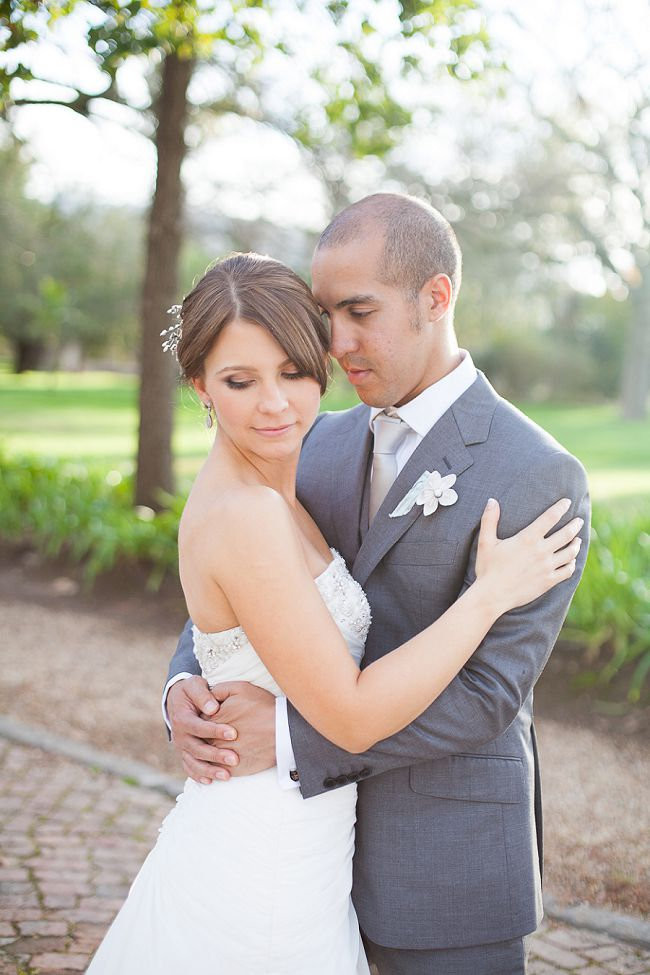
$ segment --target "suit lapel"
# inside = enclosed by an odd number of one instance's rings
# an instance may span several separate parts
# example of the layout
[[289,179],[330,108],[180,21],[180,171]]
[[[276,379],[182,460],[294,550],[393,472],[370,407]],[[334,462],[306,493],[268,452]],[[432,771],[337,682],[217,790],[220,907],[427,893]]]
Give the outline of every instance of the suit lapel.
[[370,460],[372,436],[369,425],[369,410],[365,408],[359,410],[353,425],[341,443],[331,469],[331,494],[335,507],[335,523],[339,540],[339,550],[349,564],[353,563],[361,543],[360,532],[361,516],[365,481]]
[[[437,470],[444,476],[450,473],[460,476],[473,464],[473,457],[468,445],[484,442],[487,438],[493,414],[498,398],[483,375],[479,373],[477,380],[436,423],[414,452],[392,486],[364,538],[353,566],[354,577],[362,586],[383,557],[422,514],[423,508],[416,504],[407,515],[391,519],[389,515],[423,472]],[[459,487],[462,492],[462,480]]]

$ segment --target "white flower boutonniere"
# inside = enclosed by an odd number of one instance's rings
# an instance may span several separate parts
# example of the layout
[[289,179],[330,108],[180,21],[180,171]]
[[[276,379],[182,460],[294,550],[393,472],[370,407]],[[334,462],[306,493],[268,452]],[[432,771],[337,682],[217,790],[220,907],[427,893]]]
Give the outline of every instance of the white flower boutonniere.
[[458,493],[452,489],[457,479],[455,474],[450,474],[443,477],[439,472],[434,470],[433,472],[425,471],[418,479],[403,499],[389,515],[389,517],[398,517],[407,514],[416,503],[422,506],[424,516],[430,515],[436,511],[439,505],[446,506],[453,505],[458,499]]

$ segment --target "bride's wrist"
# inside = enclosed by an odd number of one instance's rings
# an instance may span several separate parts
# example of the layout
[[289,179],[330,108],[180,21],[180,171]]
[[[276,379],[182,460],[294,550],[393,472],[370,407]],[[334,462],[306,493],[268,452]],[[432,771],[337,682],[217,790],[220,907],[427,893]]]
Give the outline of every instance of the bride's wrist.
[[469,590],[473,597],[476,611],[487,624],[487,628],[491,627],[506,610],[502,603],[501,590],[497,583],[491,580],[490,575],[485,575],[477,578]]

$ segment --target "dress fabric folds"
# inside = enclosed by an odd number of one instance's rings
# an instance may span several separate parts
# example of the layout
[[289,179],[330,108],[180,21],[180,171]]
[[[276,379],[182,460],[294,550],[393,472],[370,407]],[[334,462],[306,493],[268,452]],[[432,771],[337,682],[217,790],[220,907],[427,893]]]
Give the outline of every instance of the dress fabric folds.
[[[87,975],[174,975],[190,969],[206,975],[369,975],[351,895],[356,795],[355,783],[303,800],[298,789],[281,789],[275,768],[253,775],[202,786],[188,778],[174,808],[163,822],[156,845],[146,859],[125,902],[90,965]],[[231,680],[247,680],[278,695],[282,693],[239,626],[225,632],[206,634],[194,628],[194,651],[208,684]],[[352,655],[360,662],[371,615],[365,595],[349,574],[341,557],[335,552],[333,560],[315,582]]]

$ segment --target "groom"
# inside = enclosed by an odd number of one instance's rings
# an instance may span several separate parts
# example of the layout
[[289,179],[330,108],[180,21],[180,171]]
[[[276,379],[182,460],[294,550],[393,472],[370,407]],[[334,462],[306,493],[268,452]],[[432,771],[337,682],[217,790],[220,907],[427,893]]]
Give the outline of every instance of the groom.
[[[436,620],[473,580],[479,520],[489,496],[501,503],[500,536],[511,536],[563,496],[573,501],[565,521],[579,514],[588,524],[589,506],[584,470],[556,441],[498,396],[456,341],[452,316],[461,278],[461,255],[453,230],[439,213],[423,202],[397,194],[376,194],[342,211],[322,233],[313,260],[313,291],[331,323],[332,350],[363,402],[353,410],[320,415],[304,442],[298,474],[298,495],[331,545],[339,550],[368,596],[374,617],[364,653],[367,665]],[[173,737],[191,777],[208,780],[255,772],[277,763],[281,785],[300,789],[304,799],[352,782],[359,782],[353,897],[369,955],[383,975],[519,975],[525,971],[525,938],[541,921],[542,828],[537,755],[532,717],[533,688],[554,645],[584,565],[587,546],[583,545],[574,576],[528,606],[509,612],[498,621],[461,672],[430,708],[403,730],[361,755],[348,754],[323,738],[285,701],[245,683],[235,685],[211,722],[199,717],[218,710],[193,656],[188,622],[171,663],[166,699]],[[400,518],[389,515],[424,471],[454,474],[457,500],[426,516],[418,504]]]

